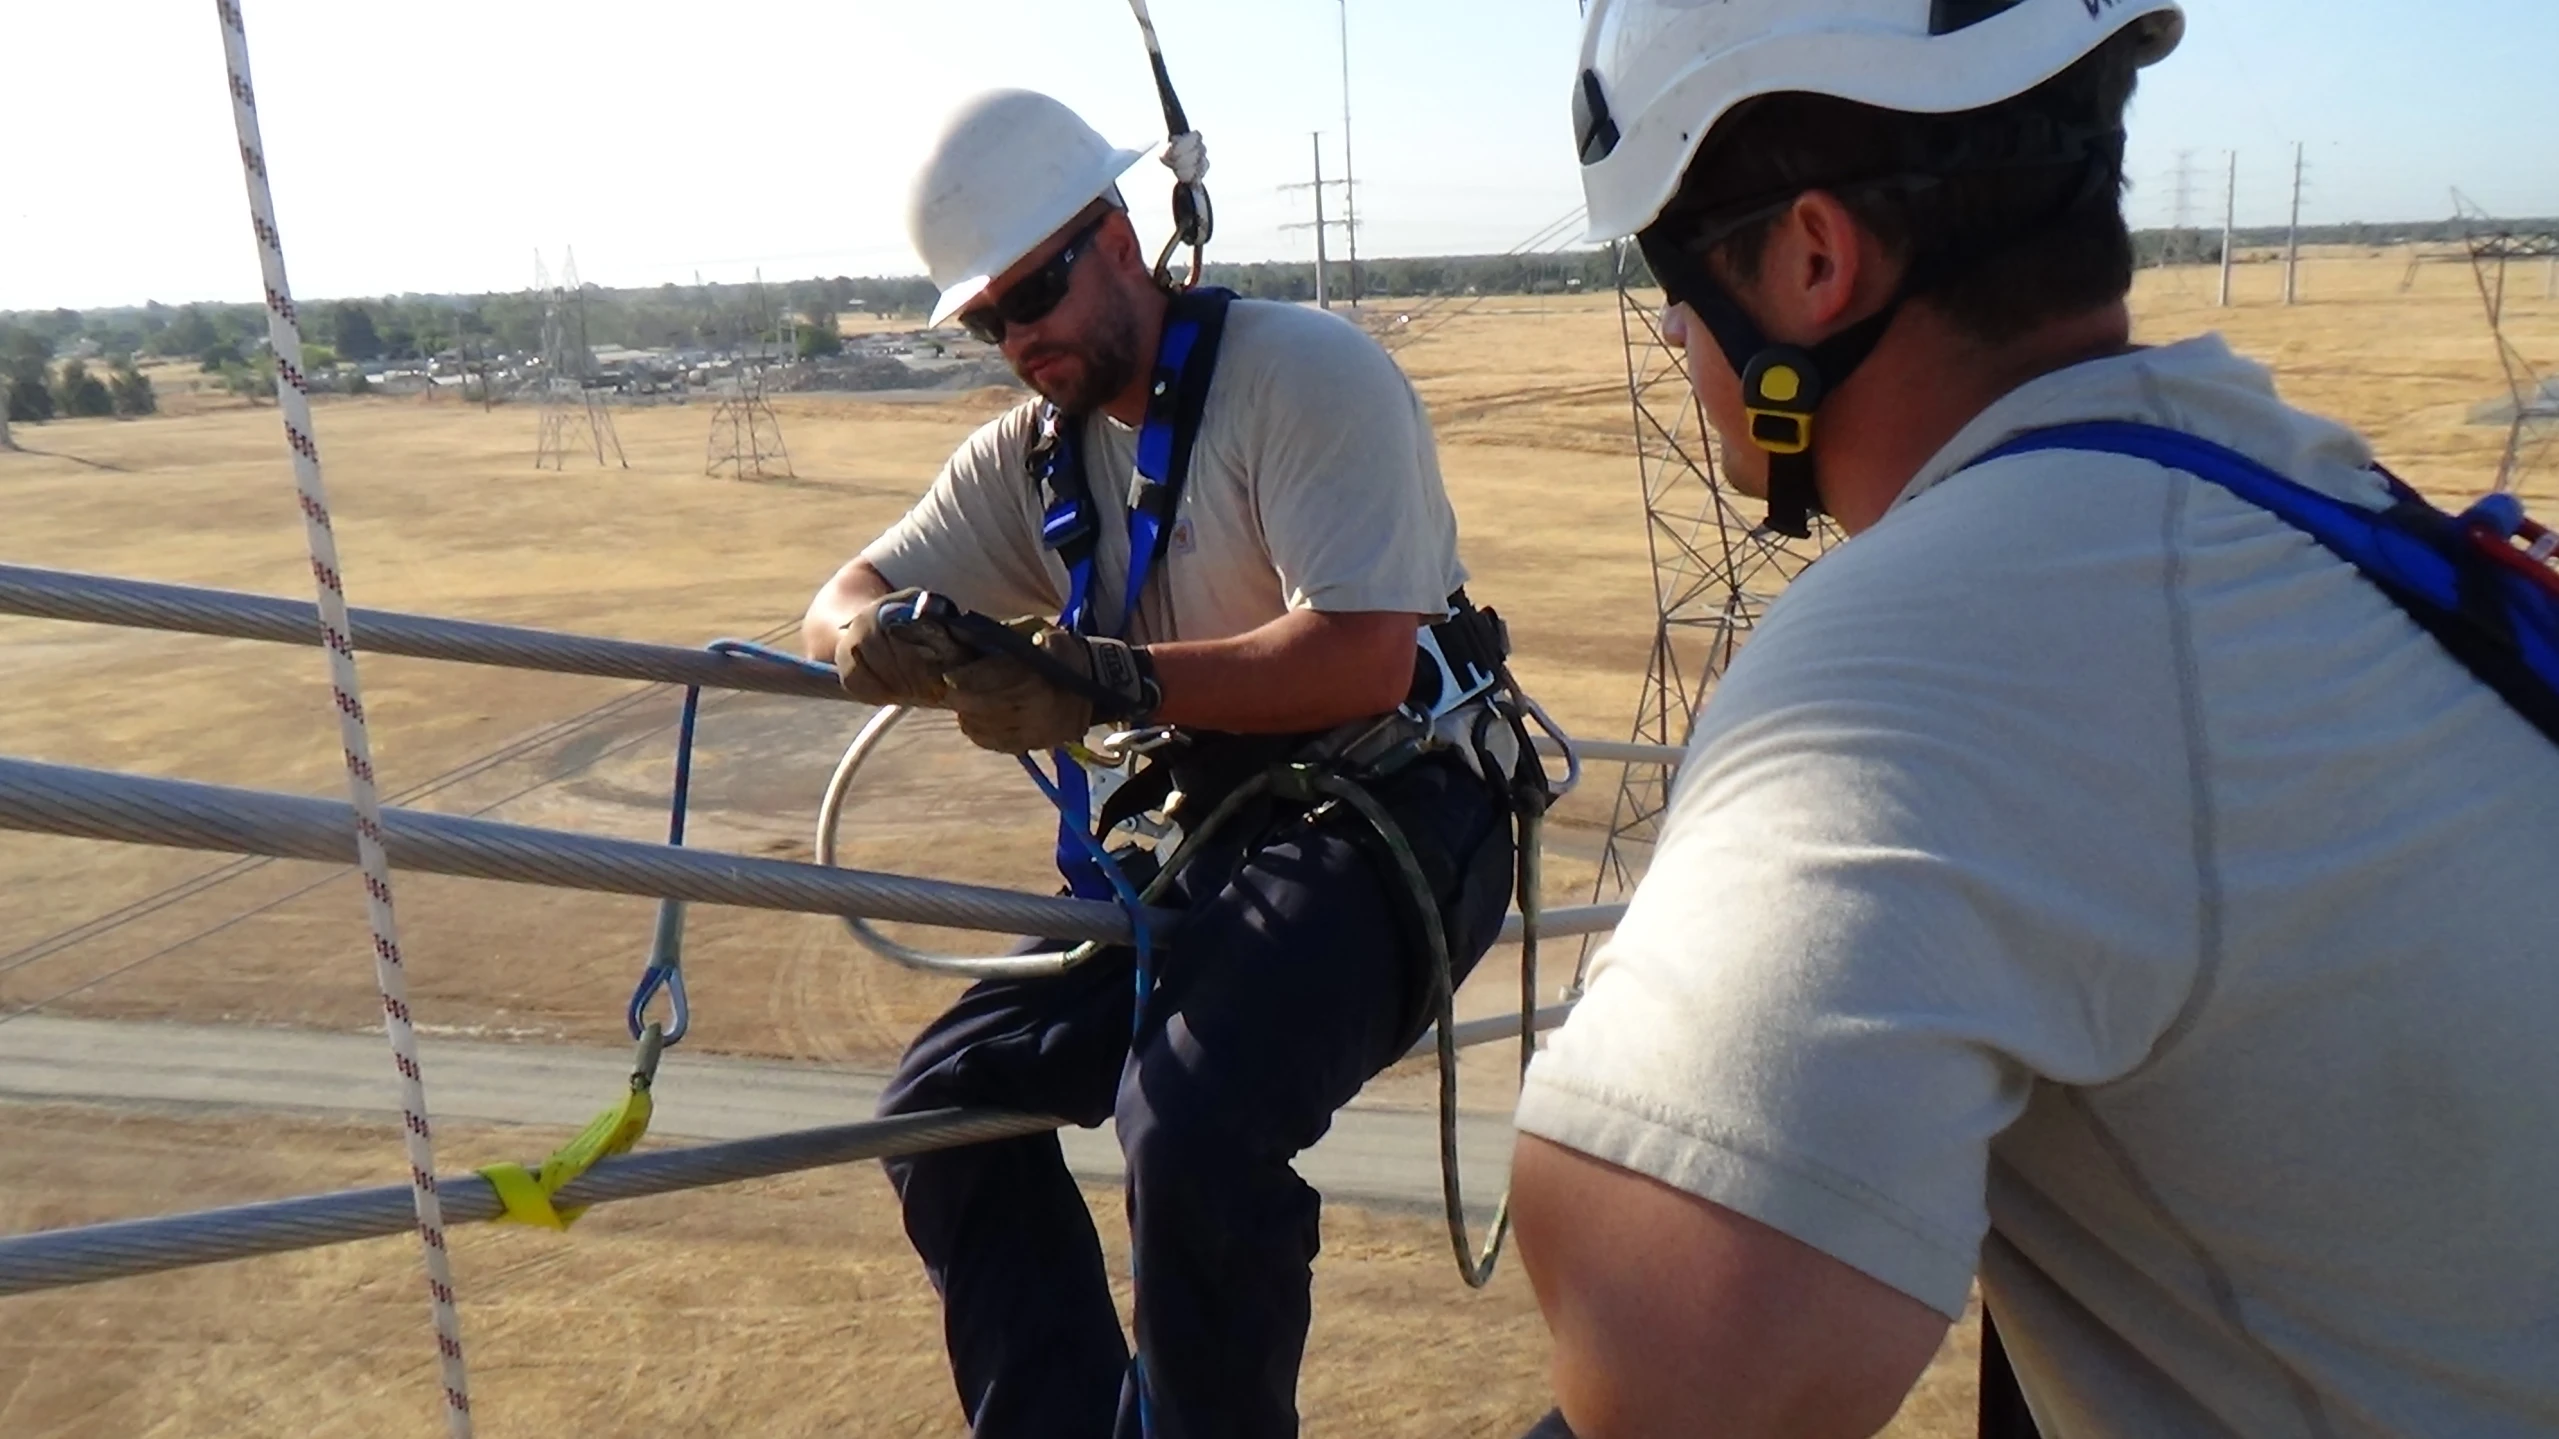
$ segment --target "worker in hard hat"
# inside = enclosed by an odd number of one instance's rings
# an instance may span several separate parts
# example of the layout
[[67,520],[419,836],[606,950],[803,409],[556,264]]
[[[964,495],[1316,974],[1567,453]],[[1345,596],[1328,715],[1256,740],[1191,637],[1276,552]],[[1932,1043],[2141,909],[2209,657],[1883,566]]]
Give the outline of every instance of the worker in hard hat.
[[[1151,269],[1115,184],[1139,153],[1114,147],[1053,98],[1005,90],[966,103],[934,146],[913,189],[909,229],[942,295],[933,313],[995,346],[1037,395],[969,437],[915,507],[826,584],[806,615],[807,652],[835,662],[858,700],[949,708],[971,741],[1004,754],[1058,754],[1075,812],[1122,776],[1078,771],[1095,727],[1121,732],[1153,761],[1110,792],[1095,825],[1150,807],[1195,830],[1241,784],[1282,764],[1353,777],[1390,810],[1427,874],[1459,977],[1496,939],[1510,893],[1512,788],[1528,757],[1512,726],[1484,723],[1501,663],[1498,627],[1464,602],[1456,530],[1425,413],[1410,383],[1371,339],[1344,320],[1312,309],[1169,287]],[[946,1335],[963,1410],[978,1436],[1291,1435],[1320,1200],[1290,1167],[1345,1102],[1424,1031],[1436,979],[1413,933],[1417,900],[1355,816],[1265,791],[1203,847],[1162,902],[1185,911],[1153,974],[1138,977],[1124,948],[1052,977],[981,982],[918,1038],[888,1086],[883,1113],[972,1106],[1114,1122],[1128,1163],[1137,1361],[1123,1338],[1093,1223],[1053,1135],[1010,1140],[892,1161],[908,1232],[946,1306]],[[957,665],[912,632],[922,591],[1010,623],[1039,653],[996,652]],[[1075,894],[1109,900],[1116,892],[1069,827],[1060,863]],[[1188,181],[1202,164],[1195,139],[1167,156]]]
[[1513,1204],[1524,1261],[1554,1335],[1555,1435],[1864,1436],[1887,1424],[1978,1284],[2002,1344],[1987,1347],[1984,1433],[2071,1436],[2529,1435],[2559,1432],[2559,881],[2559,752],[2397,596],[2271,498],[2306,493],[2346,526],[2383,526],[2399,502],[2362,439],[2281,402],[2266,371],[2210,337],[2136,347],[2126,305],[2133,257],[2121,210],[2125,108],[2140,69],[2171,53],[2185,20],[2171,0],[1592,0],[1571,104],[1594,238],[1640,244],[1737,488],[1767,498],[1771,527],[1803,532],[1825,514],[1846,539],[1776,600],[1703,709],[1649,871],[1523,1091]]

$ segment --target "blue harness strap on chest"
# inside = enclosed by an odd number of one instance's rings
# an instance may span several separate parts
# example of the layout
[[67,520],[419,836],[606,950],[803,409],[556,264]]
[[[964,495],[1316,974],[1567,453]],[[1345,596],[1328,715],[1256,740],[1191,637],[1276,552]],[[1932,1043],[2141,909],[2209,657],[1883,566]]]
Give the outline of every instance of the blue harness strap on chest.
[[2559,745],[2559,577],[2544,553],[2515,547],[2518,534],[2538,533],[2512,496],[2492,496],[2458,516],[2440,510],[2383,470],[2394,503],[2373,511],[2304,486],[2236,451],[2179,431],[2132,422],[2100,420],[2021,433],[1974,461],[1974,465],[2029,452],[2060,450],[2094,451],[2145,459],[2210,482],[2287,522],[2353,566],[2551,741]]
[[[1147,410],[1137,438],[1135,468],[1127,498],[1128,570],[1118,597],[1117,614],[1107,626],[1096,622],[1093,577],[1100,531],[1081,437],[1086,417],[1067,415],[1052,406],[1044,408],[1030,459],[1031,477],[1040,486],[1046,506],[1042,526],[1042,545],[1058,554],[1069,575],[1068,598],[1057,623],[1079,633],[1125,637],[1145,589],[1167,553],[1214,373],[1232,291],[1210,288],[1172,294],[1152,373]],[[1061,750],[1054,756],[1062,804],[1056,863],[1075,896],[1107,900],[1113,893],[1073,815],[1090,816],[1091,792],[1087,776],[1072,756]]]

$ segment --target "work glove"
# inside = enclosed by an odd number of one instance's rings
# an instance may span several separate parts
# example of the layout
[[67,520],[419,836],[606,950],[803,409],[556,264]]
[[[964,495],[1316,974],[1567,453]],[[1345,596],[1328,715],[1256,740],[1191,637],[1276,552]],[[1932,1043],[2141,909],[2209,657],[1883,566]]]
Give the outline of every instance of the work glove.
[[938,707],[945,706],[950,688],[941,662],[927,649],[889,634],[879,620],[885,607],[909,605],[921,591],[911,588],[900,590],[858,610],[840,629],[835,660],[840,683],[850,697],[866,704]]
[[[1082,636],[1032,615],[1009,621],[1006,626],[1029,639],[1041,654],[1056,662],[1063,674],[1053,677],[1015,656],[998,654],[975,660],[949,673],[948,703],[964,736],[982,748],[1010,755],[1057,749],[1082,740],[1098,720],[1142,718],[1153,706],[1157,697],[1139,652],[1119,640]],[[1094,692],[1083,694],[1061,682],[1068,675],[1084,681]],[[1096,705],[1105,696],[1113,702]]]
[[1173,172],[1178,182],[1185,184],[1197,184],[1203,180],[1210,167],[1203,138],[1197,131],[1187,131],[1171,137],[1160,157],[1160,162]]

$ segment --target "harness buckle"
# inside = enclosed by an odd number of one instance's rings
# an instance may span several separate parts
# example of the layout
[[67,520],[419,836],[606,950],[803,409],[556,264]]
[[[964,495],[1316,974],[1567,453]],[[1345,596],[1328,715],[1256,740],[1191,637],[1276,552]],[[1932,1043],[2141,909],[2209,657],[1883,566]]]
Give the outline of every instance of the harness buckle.
[[1124,765],[1134,758],[1151,754],[1175,744],[1181,737],[1175,727],[1158,725],[1112,732],[1092,747],[1092,753],[1114,766]]
[[1790,346],[1773,346],[1751,358],[1741,377],[1743,399],[1752,443],[1773,454],[1802,454],[1811,447],[1813,414],[1822,399],[1821,378],[1808,353]]

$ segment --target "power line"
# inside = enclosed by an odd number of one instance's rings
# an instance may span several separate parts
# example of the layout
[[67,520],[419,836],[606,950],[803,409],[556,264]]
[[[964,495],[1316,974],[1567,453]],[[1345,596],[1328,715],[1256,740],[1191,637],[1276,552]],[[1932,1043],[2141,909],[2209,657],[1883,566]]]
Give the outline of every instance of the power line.
[[[1479,292],[1460,301],[1449,295],[1437,296],[1403,316],[1400,327],[1388,333],[1384,342],[1390,353],[1424,337],[1479,306],[1487,297]],[[1587,210],[1577,206],[1502,252],[1502,258],[1553,252],[1572,242],[1586,224]],[[1380,323],[1372,318],[1373,327]]]
[[[358,872],[353,866],[338,869],[108,971],[89,978],[31,1003],[0,1013],[0,1025],[61,1002],[280,907],[337,880]],[[476,819],[657,737],[671,725],[661,724],[605,749],[566,773],[545,777],[506,796],[465,813]],[[722,706],[737,696],[723,696],[704,707]]]
[[[195,875],[0,957],[0,976],[149,916],[275,862],[267,857],[246,857]],[[429,797],[607,721],[671,690],[673,686],[652,684],[541,727],[461,765],[387,797],[390,803],[407,804]],[[796,627],[788,622],[757,637],[758,643],[769,643]],[[554,783],[579,771],[573,770],[549,777],[541,783]],[[590,767],[597,760],[588,760],[579,769]]]

